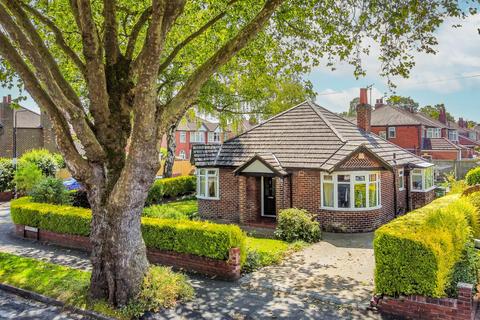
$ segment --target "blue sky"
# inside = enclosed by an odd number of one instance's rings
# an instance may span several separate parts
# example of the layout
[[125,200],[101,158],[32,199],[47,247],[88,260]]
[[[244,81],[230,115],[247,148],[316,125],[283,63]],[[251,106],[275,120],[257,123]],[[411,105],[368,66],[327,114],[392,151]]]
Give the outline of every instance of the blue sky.
[[[480,122],[480,37],[478,29],[480,25],[480,14],[461,22],[462,28],[455,29],[450,26],[458,21],[453,19],[447,20],[437,33],[438,45],[438,53],[434,55],[416,54],[416,64],[409,79],[394,79],[397,85],[396,94],[404,96],[410,96],[422,105],[445,103],[447,110],[457,118],[461,117]],[[367,76],[358,80],[353,76],[353,68],[347,65],[339,65],[336,71],[330,71],[325,68],[318,68],[306,77],[314,84],[314,88],[318,95],[316,101],[321,105],[335,112],[346,111],[351,100],[358,95],[359,88],[369,85],[374,84],[372,96],[373,101],[386,93],[390,95],[386,80],[378,76],[380,65],[373,53],[371,56],[364,58],[363,64],[367,70]]]
[[[396,94],[410,96],[422,106],[428,104],[445,103],[447,110],[457,118],[459,117],[480,122],[480,76],[472,77],[480,74],[480,36],[477,29],[480,28],[480,14],[461,22],[462,28],[455,29],[450,26],[459,22],[455,19],[447,20],[437,33],[437,38],[439,42],[437,55],[416,54],[416,64],[409,79],[394,79],[397,85]],[[350,100],[357,96],[360,88],[373,83],[372,97],[374,101],[385,94],[391,94],[386,84],[386,80],[378,76],[380,65],[375,56],[375,50],[372,50],[372,54],[364,59],[363,63],[367,71],[367,76],[358,80],[354,79],[352,67],[347,65],[337,65],[335,72],[325,68],[317,68],[305,77],[313,82],[315,90],[318,94],[316,101],[323,106],[333,111],[338,112],[347,110]],[[33,100],[29,99],[22,104],[27,108],[38,110]],[[14,96],[19,95],[17,91],[0,88],[0,95],[12,94]],[[462,77],[469,77],[471,78],[458,79]]]

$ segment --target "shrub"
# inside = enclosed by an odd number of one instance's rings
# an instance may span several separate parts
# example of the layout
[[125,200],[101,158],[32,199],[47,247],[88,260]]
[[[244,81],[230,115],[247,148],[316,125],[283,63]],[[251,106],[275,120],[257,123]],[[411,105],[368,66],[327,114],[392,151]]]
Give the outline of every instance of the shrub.
[[192,193],[195,191],[196,185],[196,176],[179,176],[181,177],[168,178],[156,180],[149,191],[149,193],[146,201],[147,205],[156,204],[161,203],[164,198],[169,197],[175,197]]
[[41,182],[45,178],[42,173],[42,172],[35,164],[31,163],[24,163],[17,171],[14,176],[14,181],[17,187],[17,190],[22,193],[29,193],[35,185]]
[[480,167],[476,167],[468,171],[465,178],[467,184],[471,186],[474,185],[480,184]]
[[479,257],[473,243],[472,242],[468,242],[465,248],[462,256],[460,260],[455,264],[450,284],[447,288],[446,292],[449,297],[457,297],[458,293],[457,284],[461,282],[466,283],[477,284],[478,282],[479,261],[480,261]]
[[466,197],[471,205],[476,209],[473,213],[471,210],[467,209],[467,211],[469,214],[469,220],[470,224],[472,227],[473,234],[476,239],[480,238],[480,192],[474,192]]
[[[196,255],[223,260],[228,260],[230,248],[238,247],[241,251],[241,261],[244,262],[246,257],[245,234],[238,226],[196,221],[149,218],[142,218],[142,231],[144,240],[147,247]],[[54,232],[85,236],[90,235],[91,210],[69,206],[34,203],[27,197],[11,201],[11,214],[14,224],[26,225]]]
[[319,241],[321,238],[321,232],[319,223],[313,220],[314,216],[305,210],[295,208],[291,208],[280,211],[276,228],[275,235],[279,238],[286,241],[291,242],[299,240],[311,243]]
[[452,280],[455,267],[460,260],[468,243],[472,241],[471,236],[471,229],[468,221],[470,213],[462,211],[466,208],[471,209],[465,198],[460,199],[460,195],[450,195],[439,199],[424,207],[416,210],[396,219],[380,228],[375,232],[374,249],[376,265],[375,272],[375,285],[377,293],[393,296],[400,295],[423,295],[433,297],[442,297],[446,295],[449,288],[456,285]]
[[59,167],[58,158],[54,154],[49,151],[45,149],[37,149],[26,152],[22,155],[19,160],[19,168],[27,164],[33,164],[39,168],[44,176],[50,176],[54,177]]
[[39,182],[36,186],[34,186],[29,194],[32,198],[32,201],[40,203],[61,204],[71,204],[71,199],[69,193],[64,186],[61,180],[55,178],[49,177]]
[[0,159],[0,192],[9,191],[13,190],[14,186],[13,180],[14,178],[14,167],[13,163],[11,159],[1,158]]
[[142,215],[146,217],[158,218],[171,219],[181,219],[194,220],[198,219],[198,203],[196,199],[194,200],[186,200],[171,202],[160,205],[155,205],[148,207],[144,208]]

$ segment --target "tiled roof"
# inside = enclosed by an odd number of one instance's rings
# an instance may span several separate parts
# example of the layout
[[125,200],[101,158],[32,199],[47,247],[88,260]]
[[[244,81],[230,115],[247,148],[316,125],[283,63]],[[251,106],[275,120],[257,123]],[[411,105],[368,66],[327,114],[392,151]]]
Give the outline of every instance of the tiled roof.
[[385,126],[390,125],[394,126],[399,125],[424,125],[430,127],[434,127],[443,128],[446,126],[438,121],[436,121],[420,113],[413,113],[409,111],[405,110],[401,108],[389,106],[383,106],[372,111],[371,126]]
[[364,132],[355,125],[332,112],[311,102],[304,102],[274,117],[244,133],[219,145],[199,145],[193,147],[193,160],[197,166],[240,166],[256,154],[272,153],[283,168],[310,168],[328,170],[333,170],[335,166],[344,160],[359,148],[365,148],[384,162],[391,166],[408,164],[424,166],[429,165],[425,160],[373,134]]
[[472,140],[467,137],[460,135],[457,137],[459,138],[459,142],[461,145],[472,146],[480,146],[480,143]]
[[456,151],[461,149],[461,148],[445,138],[424,138],[423,143],[423,150],[447,150],[445,151],[451,150]]

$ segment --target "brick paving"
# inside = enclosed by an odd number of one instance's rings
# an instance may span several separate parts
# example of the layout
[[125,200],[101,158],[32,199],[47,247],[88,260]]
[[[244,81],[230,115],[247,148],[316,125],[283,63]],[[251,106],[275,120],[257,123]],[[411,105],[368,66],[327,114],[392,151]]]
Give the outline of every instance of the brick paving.
[[[191,275],[190,280],[196,291],[196,297],[191,301],[146,317],[146,319],[382,319],[378,314],[365,310],[366,302],[370,296],[373,270],[370,266],[372,262],[371,235],[327,235],[326,240],[295,255],[280,265],[265,268],[236,282],[227,282]],[[8,204],[0,204],[0,251],[9,252],[82,269],[90,269],[88,255],[84,252],[66,249],[33,241],[16,238],[13,234],[13,226],[10,220]],[[35,313],[45,307],[29,301],[20,301],[18,311],[13,311],[9,305],[0,305],[0,320],[4,314],[18,314],[17,319],[28,313]],[[63,315],[61,309],[47,309],[57,316],[37,317],[38,319],[69,319],[67,315]],[[338,251],[340,255],[333,255]]]

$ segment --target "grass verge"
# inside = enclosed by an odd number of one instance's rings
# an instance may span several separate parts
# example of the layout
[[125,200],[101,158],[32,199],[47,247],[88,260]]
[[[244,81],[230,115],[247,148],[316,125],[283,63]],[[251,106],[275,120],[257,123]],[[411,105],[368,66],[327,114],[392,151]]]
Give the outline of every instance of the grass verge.
[[159,205],[155,205],[144,208],[143,216],[148,217],[156,218],[177,219],[189,219],[191,220],[197,218],[198,208],[198,203],[196,199],[190,200],[184,200],[171,202],[164,204]]
[[247,260],[243,267],[243,272],[251,272],[266,266],[279,263],[287,256],[306,247],[308,244],[300,241],[289,243],[281,240],[247,237],[246,243],[247,249]]
[[115,309],[111,307],[104,301],[88,301],[88,290],[90,278],[90,272],[75,269],[33,259],[0,252],[0,282],[23,289],[35,292],[61,301],[71,306],[79,308],[92,310],[114,318],[129,319],[140,316],[146,310],[157,311],[162,308],[170,307],[179,301],[188,299],[193,296],[193,289],[188,283],[186,277],[182,274],[172,272],[170,268],[153,266],[144,280],[141,292],[135,301],[121,309]]

